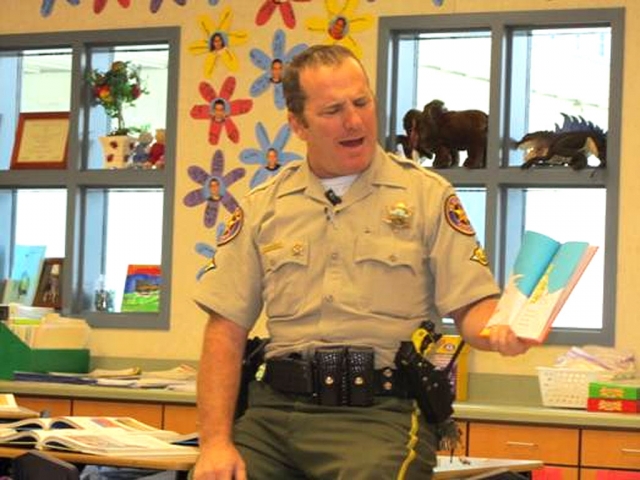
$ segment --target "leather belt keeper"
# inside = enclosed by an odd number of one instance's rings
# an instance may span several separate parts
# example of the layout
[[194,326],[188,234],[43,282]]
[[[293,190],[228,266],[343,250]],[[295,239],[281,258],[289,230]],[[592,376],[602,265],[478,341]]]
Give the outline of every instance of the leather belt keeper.
[[404,380],[397,371],[390,368],[375,370],[373,349],[366,347],[325,347],[317,349],[313,361],[303,360],[294,356],[267,360],[263,381],[282,393],[308,396],[314,398],[322,405],[337,406],[341,405],[356,406],[369,406],[373,404],[374,396],[394,396],[402,398],[409,398]]

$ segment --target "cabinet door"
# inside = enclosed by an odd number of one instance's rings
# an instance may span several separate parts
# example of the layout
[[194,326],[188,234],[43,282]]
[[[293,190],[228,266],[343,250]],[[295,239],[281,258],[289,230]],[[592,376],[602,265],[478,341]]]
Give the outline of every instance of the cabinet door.
[[582,443],[581,466],[598,467],[619,468],[640,469],[640,432],[636,431],[611,431],[584,429],[582,433]]
[[73,415],[82,416],[125,416],[132,417],[147,424],[157,428],[162,428],[162,405],[158,404],[110,401],[88,400],[73,400]]
[[16,401],[19,406],[27,408],[41,414],[45,413],[49,416],[63,416],[70,415],[72,411],[71,400],[67,399],[43,397],[33,397],[31,396],[15,395]]
[[535,426],[527,426],[508,424],[498,424],[470,422],[469,427],[469,457],[479,457],[540,460],[547,464],[578,466],[579,434],[579,429]]
[[167,430],[172,430],[183,434],[195,432],[197,429],[197,410],[196,406],[188,405],[164,405],[164,411],[163,428]]

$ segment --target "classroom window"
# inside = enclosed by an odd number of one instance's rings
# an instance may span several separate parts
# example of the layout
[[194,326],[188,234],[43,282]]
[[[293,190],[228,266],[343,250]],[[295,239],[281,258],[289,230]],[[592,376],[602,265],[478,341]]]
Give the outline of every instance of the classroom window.
[[[478,109],[488,114],[486,164],[480,168],[463,168],[465,151],[460,152],[460,162],[448,168],[436,168],[428,152],[405,152],[426,168],[433,168],[456,186],[481,241],[484,245],[497,280],[503,285],[510,271],[525,230],[539,231],[560,241],[585,240],[600,248],[557,319],[548,342],[574,344],[587,343],[612,344],[614,329],[618,191],[623,23],[624,12],[621,8],[549,12],[520,12],[491,14],[385,17],[380,20],[377,86],[380,104],[386,106],[386,113],[379,120],[381,140],[389,151],[399,150],[399,136],[404,134],[403,116],[411,109],[422,111],[427,103],[438,99],[451,111]],[[517,142],[528,133],[576,128],[579,124],[588,125],[602,134],[607,141],[596,149],[584,149],[584,164],[522,167],[532,154],[530,150],[516,148]]]
[[[0,98],[0,116],[3,127],[0,131],[0,230],[8,233],[0,238],[0,279],[6,279],[11,270],[15,245],[46,245],[46,257],[64,257],[63,297],[62,314],[86,318],[93,327],[168,329],[170,294],[168,286],[171,270],[171,234],[173,222],[170,214],[173,197],[179,28],[151,28],[135,30],[97,31],[0,36],[0,67],[3,72],[3,94]],[[108,169],[98,137],[115,129],[115,121],[99,106],[93,104],[86,78],[93,68],[104,72],[117,61],[130,62],[138,67],[146,93],[122,112],[127,126],[137,128],[131,135],[136,138],[140,129],[153,133],[158,129],[165,129],[165,167],[150,169]],[[14,168],[11,161],[19,114],[31,112],[69,112],[69,136],[66,166],[63,171],[38,166],[27,170]],[[120,307],[128,265],[159,265],[163,274],[158,312],[121,312]],[[113,309],[96,309],[95,293],[98,288],[108,289],[113,295]]]

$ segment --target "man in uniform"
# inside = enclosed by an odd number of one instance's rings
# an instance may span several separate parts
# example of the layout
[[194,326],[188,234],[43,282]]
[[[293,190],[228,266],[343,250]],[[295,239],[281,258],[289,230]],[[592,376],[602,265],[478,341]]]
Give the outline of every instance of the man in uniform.
[[[388,156],[377,144],[375,99],[362,65],[347,48],[335,46],[313,46],[295,57],[285,70],[284,89],[290,126],[307,145],[306,161],[288,163],[274,179],[248,193],[242,204],[242,225],[220,238],[215,268],[202,277],[194,299],[210,316],[204,335],[198,382],[199,429],[201,454],[194,470],[194,479],[238,480],[337,479],[357,480],[430,478],[438,439],[435,425],[427,422],[401,384],[394,360],[398,348],[426,319],[453,318],[460,333],[473,347],[515,356],[528,350],[505,325],[491,328],[488,338],[480,334],[496,305],[499,292],[474,231],[452,186],[442,178],[409,161]],[[239,387],[243,350],[248,333],[264,308],[270,340],[265,353],[267,367],[264,380],[250,384],[249,409],[236,423],[233,419]]]

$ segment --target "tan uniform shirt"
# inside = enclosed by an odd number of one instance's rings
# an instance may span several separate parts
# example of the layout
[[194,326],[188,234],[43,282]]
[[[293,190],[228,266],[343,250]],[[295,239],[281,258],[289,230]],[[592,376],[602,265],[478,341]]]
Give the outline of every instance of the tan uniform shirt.
[[214,311],[248,329],[253,325],[264,304],[271,341],[267,348],[267,357],[297,352],[307,355],[320,345],[361,345],[375,347],[377,368],[391,366],[400,341],[409,339],[422,320],[431,319],[437,322],[441,316],[499,291],[469,223],[451,185],[441,177],[408,160],[390,157],[379,148],[373,163],[351,186],[338,205],[333,206],[326,197],[320,182],[304,162],[290,164],[270,182],[251,191],[243,201],[244,223],[236,237],[218,248],[215,259],[217,267],[201,277],[194,299],[205,310]]

